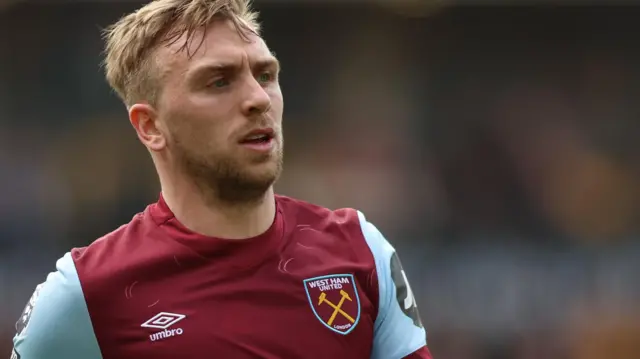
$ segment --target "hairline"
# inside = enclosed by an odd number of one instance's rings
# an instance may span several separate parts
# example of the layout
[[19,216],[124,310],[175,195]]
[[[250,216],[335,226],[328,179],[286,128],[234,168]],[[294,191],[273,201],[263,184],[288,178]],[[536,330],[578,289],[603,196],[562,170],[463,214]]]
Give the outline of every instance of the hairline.
[[[173,23],[154,40],[149,48],[140,58],[140,66],[131,75],[130,80],[139,88],[132,93],[128,93],[128,97],[134,95],[126,105],[128,109],[137,103],[148,103],[156,108],[164,88],[163,84],[170,71],[167,60],[172,61],[170,56],[162,56],[166,59],[160,63],[158,53],[164,49],[174,55],[186,52],[189,59],[193,57],[203,45],[209,26],[218,21],[230,21],[242,40],[249,42],[252,34],[261,38],[260,32],[242,19],[237,17],[231,16],[216,15],[211,18],[209,22],[194,29],[188,29],[174,30],[181,24]],[[199,33],[200,38],[199,42],[193,50],[191,47],[192,43]],[[170,50],[173,44],[184,42],[174,51]],[[146,91],[137,91],[146,86],[154,87]],[[135,92],[148,92],[145,95]]]

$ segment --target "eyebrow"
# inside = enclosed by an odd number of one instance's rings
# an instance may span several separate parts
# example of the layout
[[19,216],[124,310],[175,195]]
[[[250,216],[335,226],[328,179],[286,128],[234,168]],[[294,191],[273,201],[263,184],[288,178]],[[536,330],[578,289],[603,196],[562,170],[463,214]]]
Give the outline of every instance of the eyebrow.
[[259,69],[266,69],[272,67],[276,72],[280,71],[281,68],[279,60],[275,57],[270,57],[262,59],[261,59],[255,62],[253,67]]
[[[199,66],[187,74],[188,79],[198,79],[208,74],[225,73],[232,73],[238,70],[239,66],[237,63],[227,62],[229,63],[222,62],[218,63],[210,63]],[[258,60],[254,62],[252,68],[255,69],[262,70],[272,68],[278,73],[280,70],[280,63],[276,57],[266,57]]]

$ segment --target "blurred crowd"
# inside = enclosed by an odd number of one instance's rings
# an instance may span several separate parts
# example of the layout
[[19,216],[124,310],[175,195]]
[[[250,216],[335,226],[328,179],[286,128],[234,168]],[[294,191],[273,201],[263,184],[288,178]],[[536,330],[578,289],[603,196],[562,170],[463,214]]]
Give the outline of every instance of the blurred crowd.
[[[418,300],[435,359],[640,359],[640,281],[634,279],[640,270],[640,49],[637,43],[640,7],[611,8],[447,7],[428,2],[416,7],[269,3],[259,2],[266,38],[283,64],[282,85],[285,98],[285,171],[277,186],[278,192],[334,208],[352,206],[363,211],[398,249]],[[84,246],[123,223],[158,197],[159,189],[151,161],[128,124],[125,110],[108,88],[102,76],[100,29],[139,4],[97,2],[76,4],[18,4],[0,11],[0,354],[8,356],[14,323],[36,285],[54,268],[55,260],[74,246]]]

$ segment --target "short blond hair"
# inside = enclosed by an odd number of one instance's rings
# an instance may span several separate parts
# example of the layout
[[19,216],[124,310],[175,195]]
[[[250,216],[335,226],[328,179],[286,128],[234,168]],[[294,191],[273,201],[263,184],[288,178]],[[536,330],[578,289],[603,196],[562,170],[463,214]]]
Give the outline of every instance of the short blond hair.
[[186,35],[184,45],[179,49],[189,51],[188,47],[197,31],[205,28],[215,19],[230,19],[242,37],[246,38],[248,31],[259,35],[258,13],[251,10],[251,0],[155,0],[136,11],[123,17],[104,31],[104,38],[106,43],[104,64],[107,81],[127,106],[143,100],[154,105],[159,94],[161,77],[153,58],[153,52],[161,44],[170,44],[181,39]]

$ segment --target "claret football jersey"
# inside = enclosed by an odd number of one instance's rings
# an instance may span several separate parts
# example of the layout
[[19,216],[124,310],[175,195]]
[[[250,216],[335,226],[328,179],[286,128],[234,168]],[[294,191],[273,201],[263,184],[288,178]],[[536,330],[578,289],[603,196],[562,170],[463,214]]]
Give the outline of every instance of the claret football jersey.
[[363,214],[353,209],[330,210],[283,196],[276,196],[276,214],[272,227],[253,239],[227,240],[202,236],[187,229],[176,219],[162,198],[134,217],[132,221],[84,248],[74,249],[57,262],[57,268],[35,291],[18,323],[18,332],[14,339],[14,359],[161,359],[165,358],[276,359],[430,358],[425,332],[408,282],[394,248]]

